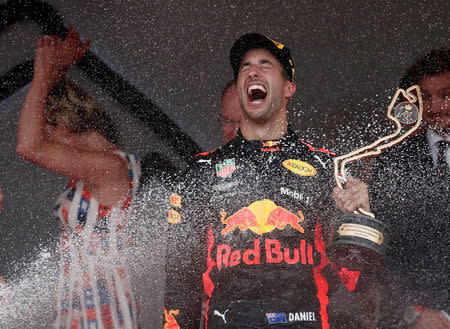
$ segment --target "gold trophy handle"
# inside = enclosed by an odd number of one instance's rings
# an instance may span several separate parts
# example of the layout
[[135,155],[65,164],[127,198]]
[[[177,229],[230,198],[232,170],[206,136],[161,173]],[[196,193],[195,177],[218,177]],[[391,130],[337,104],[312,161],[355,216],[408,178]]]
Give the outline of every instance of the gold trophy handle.
[[[423,109],[423,104],[420,89],[418,85],[413,85],[406,90],[398,88],[388,108],[387,115],[390,120],[394,122],[397,127],[396,131],[389,135],[380,138],[371,144],[353,151],[347,154],[339,156],[334,158],[334,175],[336,183],[339,188],[343,189],[342,185],[347,179],[345,171],[346,164],[367,157],[381,154],[382,150],[389,148],[401,142],[414,132],[421,124]],[[403,121],[401,122],[399,118],[404,115],[406,111],[405,110],[402,114],[392,113],[393,108],[398,99],[400,92],[407,101],[407,105],[404,106],[416,107],[417,111],[417,118],[411,122],[409,121]],[[366,215],[375,218],[374,214],[359,208],[353,213]],[[407,131],[400,135],[402,129],[402,125],[410,125],[414,123]],[[415,103],[419,105],[418,110]]]

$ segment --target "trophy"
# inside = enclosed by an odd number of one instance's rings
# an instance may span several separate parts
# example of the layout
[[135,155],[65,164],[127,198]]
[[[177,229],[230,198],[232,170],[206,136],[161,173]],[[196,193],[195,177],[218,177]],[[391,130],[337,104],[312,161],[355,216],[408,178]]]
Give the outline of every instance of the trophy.
[[[330,241],[326,249],[327,255],[336,265],[346,267],[348,270],[370,272],[376,271],[383,266],[387,240],[385,223],[375,218],[375,215],[362,209],[358,209],[352,214],[344,214],[334,220],[330,234]],[[337,185],[340,189],[347,179],[345,166],[349,163],[364,158],[381,154],[382,150],[389,148],[401,142],[414,132],[419,126],[422,119],[423,105],[419,86],[413,85],[406,90],[398,89],[389,106],[387,113],[388,118],[398,127],[394,133],[380,138],[371,144],[334,159],[334,175]],[[402,102],[397,101],[401,93],[406,100]]]

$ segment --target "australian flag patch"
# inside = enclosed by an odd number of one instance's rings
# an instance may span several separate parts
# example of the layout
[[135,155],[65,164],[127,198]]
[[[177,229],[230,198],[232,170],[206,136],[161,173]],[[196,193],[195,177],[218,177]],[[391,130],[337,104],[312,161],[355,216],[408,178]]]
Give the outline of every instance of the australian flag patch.
[[286,316],[286,314],[284,313],[266,313],[266,316],[268,320],[269,324],[287,323]]

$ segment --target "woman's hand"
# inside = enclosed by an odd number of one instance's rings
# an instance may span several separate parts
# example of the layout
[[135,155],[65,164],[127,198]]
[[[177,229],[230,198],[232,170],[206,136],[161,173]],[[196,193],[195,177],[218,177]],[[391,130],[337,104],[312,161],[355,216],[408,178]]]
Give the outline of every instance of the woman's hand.
[[80,38],[78,33],[70,25],[65,41],[55,35],[49,35],[39,38],[36,43],[36,51],[34,65],[34,77],[47,86],[51,88],[53,86],[60,80],[71,66],[81,59],[90,46],[90,41],[88,38],[84,44]]

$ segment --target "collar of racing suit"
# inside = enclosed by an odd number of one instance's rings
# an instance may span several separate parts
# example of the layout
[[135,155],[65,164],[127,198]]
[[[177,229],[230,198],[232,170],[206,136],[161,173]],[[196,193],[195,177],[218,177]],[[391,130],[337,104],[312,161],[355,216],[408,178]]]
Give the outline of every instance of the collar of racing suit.
[[247,152],[258,150],[267,149],[272,147],[274,148],[278,147],[281,149],[293,146],[293,144],[298,142],[299,138],[289,124],[288,126],[286,135],[281,138],[277,139],[269,140],[249,140],[245,139],[241,133],[241,130],[239,129],[235,138],[233,141],[233,145],[239,145]]

